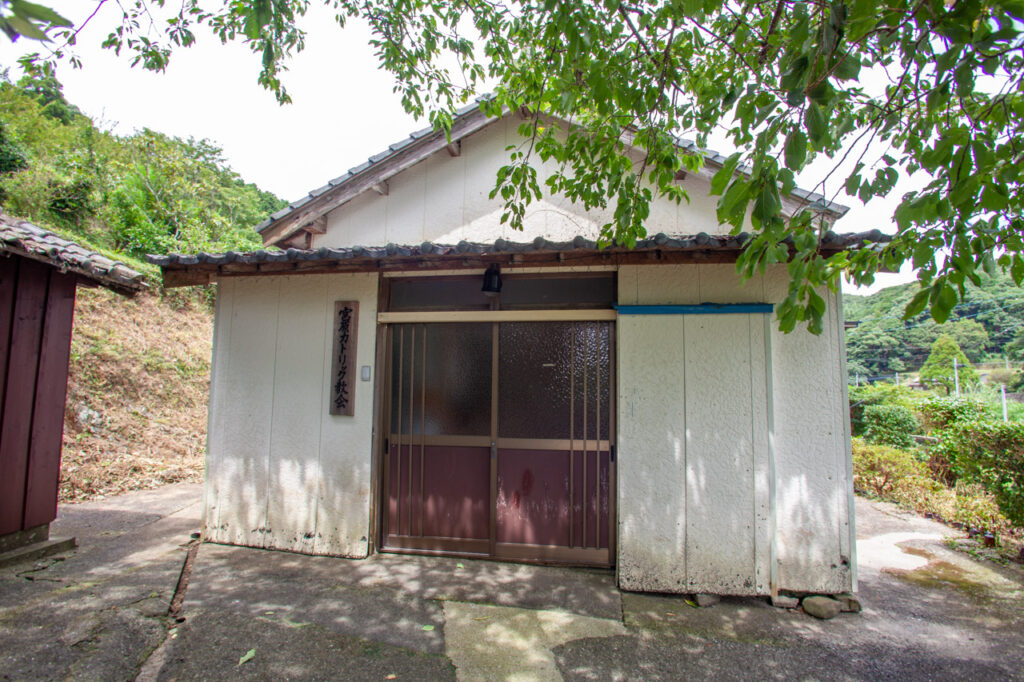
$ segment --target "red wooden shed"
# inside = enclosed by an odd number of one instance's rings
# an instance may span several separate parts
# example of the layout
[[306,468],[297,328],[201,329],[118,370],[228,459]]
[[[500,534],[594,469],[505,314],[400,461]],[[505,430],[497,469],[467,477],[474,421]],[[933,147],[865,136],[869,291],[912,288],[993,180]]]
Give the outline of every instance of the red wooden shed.
[[49,538],[49,525],[56,516],[63,420],[76,286],[104,286],[130,297],[145,287],[142,274],[30,223],[0,213],[0,553]]

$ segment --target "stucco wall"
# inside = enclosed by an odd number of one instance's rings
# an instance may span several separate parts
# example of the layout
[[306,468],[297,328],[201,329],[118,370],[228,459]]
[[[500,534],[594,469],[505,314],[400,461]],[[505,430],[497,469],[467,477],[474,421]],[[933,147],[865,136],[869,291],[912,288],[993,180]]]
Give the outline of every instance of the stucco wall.
[[[778,332],[774,318],[763,314],[619,316],[619,344],[618,569],[620,586],[628,590],[738,594],[770,594],[774,577],[778,590],[840,592],[852,588],[850,478],[841,357],[842,325],[835,295],[828,295],[829,311],[824,333],[818,337],[800,329],[788,335]],[[779,302],[786,294],[786,269],[778,268],[742,284],[731,265],[621,267],[618,298],[622,304],[686,304],[708,302]]]
[[[509,117],[464,138],[459,156],[453,157],[442,151],[389,179],[387,196],[370,190],[328,214],[327,232],[313,237],[313,247],[376,246],[388,244],[419,245],[425,241],[454,244],[462,240],[489,243],[499,238],[527,243],[540,235],[553,240],[570,240],[579,234],[593,239],[598,236],[601,225],[611,221],[611,212],[587,211],[565,198],[548,196],[527,206],[524,231],[518,231],[500,223],[504,205],[500,198],[489,199],[498,169],[509,162],[506,147],[524,143],[517,131],[519,118]],[[689,175],[681,183],[690,195],[690,201],[678,204],[665,198],[657,198],[652,202],[650,218],[645,222],[648,233],[687,234],[725,232],[716,219],[716,197],[708,196],[709,182],[695,175]],[[540,164],[538,171],[540,184],[554,169],[554,164]]]
[[226,278],[218,284],[205,497],[204,536],[211,541],[309,553],[361,557],[367,556],[371,497],[373,381],[355,383],[355,416],[333,416],[328,413],[332,345],[331,324],[336,300],[358,300],[360,304],[357,340],[357,366],[375,365],[377,274]]

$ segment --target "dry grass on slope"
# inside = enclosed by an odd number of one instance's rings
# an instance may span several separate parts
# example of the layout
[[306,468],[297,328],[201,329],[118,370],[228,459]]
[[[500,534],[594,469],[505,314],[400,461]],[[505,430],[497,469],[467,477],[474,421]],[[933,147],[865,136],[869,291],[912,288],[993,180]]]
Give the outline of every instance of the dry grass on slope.
[[204,459],[212,329],[212,312],[193,298],[144,295],[129,300],[102,289],[79,289],[76,305],[65,421],[59,498],[62,503],[94,499],[138,489],[153,488],[173,482],[201,480]]

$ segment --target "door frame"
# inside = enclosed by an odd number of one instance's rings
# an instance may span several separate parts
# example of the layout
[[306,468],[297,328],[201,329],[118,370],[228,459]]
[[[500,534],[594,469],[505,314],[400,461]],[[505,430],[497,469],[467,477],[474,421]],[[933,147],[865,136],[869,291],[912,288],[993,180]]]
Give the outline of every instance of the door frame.
[[[617,326],[618,312],[614,309],[550,309],[390,312],[377,312],[377,354],[378,366],[373,449],[378,461],[373,473],[376,479],[372,492],[371,527],[374,551],[380,552],[461,557],[519,563],[573,565],[592,567],[598,565],[615,566],[617,557],[617,463],[616,459],[617,429]],[[388,512],[386,506],[388,502],[390,452],[385,449],[390,440],[392,398],[388,394],[391,386],[392,362],[388,341],[389,326],[394,324],[437,323],[454,323],[459,322],[493,323],[492,340],[494,347],[492,358],[497,356],[499,340],[498,325],[503,322],[609,322],[609,439],[596,441],[608,444],[609,460],[608,524],[608,550],[595,549],[522,545],[496,542],[496,514],[490,505],[488,556],[484,557],[477,552],[403,548],[399,550],[385,549]],[[491,432],[497,434],[498,363],[492,361],[491,401]],[[497,466],[492,465],[490,476],[490,500],[495,501],[497,493]],[[570,554],[580,555],[592,551],[595,561],[572,560]],[[495,438],[492,460],[502,441],[525,439]],[[608,562],[596,560],[606,552]],[[528,548],[535,554],[532,559],[523,548]],[[570,439],[571,445],[585,439]],[[597,449],[599,462],[602,450]]]

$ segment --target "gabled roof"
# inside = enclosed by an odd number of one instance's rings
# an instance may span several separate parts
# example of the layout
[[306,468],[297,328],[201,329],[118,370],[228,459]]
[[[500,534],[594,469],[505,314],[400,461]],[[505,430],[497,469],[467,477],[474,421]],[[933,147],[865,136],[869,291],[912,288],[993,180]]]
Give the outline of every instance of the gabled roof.
[[133,295],[145,288],[144,275],[119,262],[110,259],[26,221],[17,219],[0,212],[0,254],[14,254],[48,264],[63,272],[73,272],[85,279],[125,295]]
[[[220,276],[312,274],[345,272],[412,271],[482,269],[493,263],[522,267],[554,267],[570,265],[601,265],[734,262],[751,235],[745,233],[734,235],[714,235],[701,233],[694,235],[657,235],[637,242],[632,249],[615,244],[601,249],[597,243],[581,236],[566,242],[552,242],[540,237],[531,242],[512,242],[500,239],[492,244],[463,242],[453,245],[436,244],[428,242],[418,245],[388,245],[384,247],[369,247],[269,250],[246,252],[152,255],[146,257],[149,262],[161,267],[166,288],[206,284]],[[821,243],[821,252],[828,254],[850,248],[886,242],[890,238],[878,230],[853,234],[825,233]]]
[[[266,244],[278,244],[311,222],[439,151],[456,145],[465,137],[500,120],[486,116],[477,102],[455,112],[450,139],[442,132],[429,127],[417,131],[318,188],[271,215],[256,227]],[[848,211],[848,207],[829,201],[823,195],[795,187],[790,196],[817,211],[840,217]],[[706,168],[717,170],[725,163],[726,157],[716,151],[700,148],[690,140],[678,139],[678,146],[688,154],[703,155]]]

